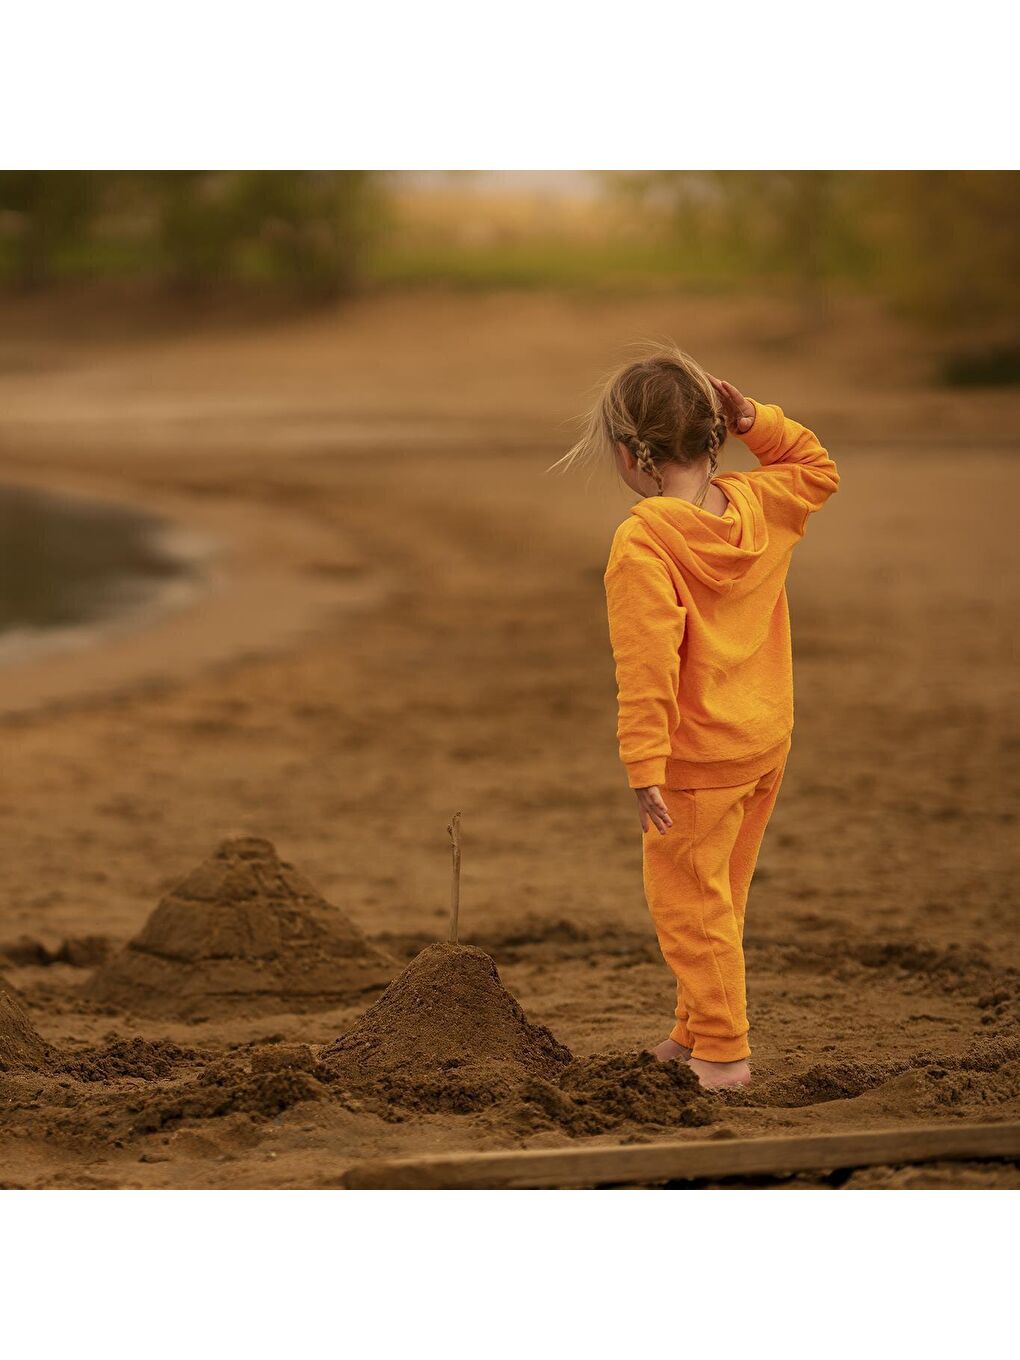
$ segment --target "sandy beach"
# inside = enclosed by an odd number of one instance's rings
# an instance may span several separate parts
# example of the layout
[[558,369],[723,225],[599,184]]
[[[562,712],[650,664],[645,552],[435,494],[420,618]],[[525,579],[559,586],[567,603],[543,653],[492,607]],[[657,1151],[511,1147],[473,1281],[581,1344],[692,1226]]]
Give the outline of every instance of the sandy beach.
[[[614,688],[601,581],[609,539],[631,501],[607,470],[586,480],[548,475],[595,380],[634,339],[671,334],[717,372],[815,428],[839,462],[844,484],[797,553],[790,581],[797,688],[796,729],[788,773],[752,890],[746,938],[755,1087],[715,1107],[708,1131],[769,1134],[1020,1117],[1020,1031],[1015,889],[1017,702],[1013,632],[1019,582],[1012,509],[1020,478],[1020,412],[1008,390],[936,390],[917,340],[861,302],[836,303],[832,326],[810,339],[768,299],[435,294],[367,297],[334,309],[236,324],[228,315],[141,321],[128,305],[98,314],[90,299],[14,303],[0,322],[0,473],[5,481],[144,506],[208,549],[204,589],[138,627],[0,668],[1,777],[0,970],[64,1069],[0,1074],[2,1181],[6,1187],[330,1187],[355,1159],[453,1149],[566,1144],[583,1136],[531,1115],[425,1109],[393,1117],[320,1093],[175,1110],[168,1100],[214,1064],[240,1078],[263,1049],[307,1044],[312,1060],[355,1022],[373,996],[325,1009],[172,1021],[119,1011],[86,995],[92,968],[137,933],[159,900],[230,835],[261,836],[400,965],[446,931],[450,813],[463,816],[462,939],[487,949],[528,1016],[580,1058],[639,1050],[669,1031],[672,991],[642,899],[638,818],[616,754]],[[1013,1167],[855,1171],[849,1185],[1020,1184]],[[140,1061],[83,1081],[72,1065],[138,1040]],[[678,1137],[678,1129],[636,1117],[596,1139]],[[733,440],[722,466],[747,465]]]

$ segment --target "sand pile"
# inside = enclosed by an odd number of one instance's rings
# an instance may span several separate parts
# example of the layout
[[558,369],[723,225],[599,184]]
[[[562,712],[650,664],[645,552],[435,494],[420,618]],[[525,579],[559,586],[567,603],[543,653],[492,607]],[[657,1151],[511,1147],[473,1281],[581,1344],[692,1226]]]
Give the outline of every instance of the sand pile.
[[703,1093],[694,1074],[685,1065],[673,1062],[661,1063],[648,1053],[598,1054],[571,1062],[555,1084],[537,1077],[521,1085],[509,1098],[485,1113],[486,1123],[494,1129],[510,1130],[521,1136],[557,1129],[572,1136],[590,1136],[627,1129],[693,1127],[711,1124],[719,1111]]
[[23,1005],[9,991],[0,991],[0,1071],[37,1070],[48,1063],[51,1054],[49,1047],[33,1027]]
[[489,1103],[529,1076],[553,1078],[571,1061],[571,1053],[544,1027],[530,1024],[516,999],[504,987],[493,959],[483,951],[471,946],[436,943],[419,953],[354,1027],[320,1055],[320,1060],[336,1079],[358,1085],[377,1082],[387,1098],[412,1107],[466,1111]]
[[93,1001],[165,1018],[200,1019],[229,1015],[320,1009],[339,1004],[389,982],[397,965],[360,932],[344,913],[323,899],[309,882],[288,863],[280,860],[270,841],[252,836],[227,840],[159,903],[139,935],[94,975],[87,993]]

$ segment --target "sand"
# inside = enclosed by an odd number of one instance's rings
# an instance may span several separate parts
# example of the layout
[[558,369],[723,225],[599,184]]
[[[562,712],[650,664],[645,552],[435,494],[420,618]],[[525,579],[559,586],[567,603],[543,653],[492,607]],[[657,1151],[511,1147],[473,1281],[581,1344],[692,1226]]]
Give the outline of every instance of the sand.
[[45,1066],[49,1059],[48,1046],[33,1027],[26,1011],[19,999],[6,990],[0,990],[0,1072],[24,1070],[35,1071]]
[[[599,1140],[798,1134],[932,1121],[1020,1119],[1016,903],[1017,701],[1010,637],[1018,601],[1012,504],[1020,489],[1020,413],[1009,391],[952,393],[927,386],[928,346],[856,303],[834,308],[832,328],[806,344],[766,301],[434,296],[380,299],[243,331],[222,317],[192,336],[186,319],[27,301],[6,309],[0,341],[32,361],[0,369],[0,432],[8,475],[37,484],[119,491],[239,546],[205,605],[68,661],[54,657],[0,674],[5,750],[0,808],[10,852],[0,862],[0,967],[52,1058],[0,1074],[2,1179],[5,1186],[330,1187],[356,1158]],[[681,1074],[639,1056],[670,1029],[671,990],[641,898],[639,824],[615,754],[613,692],[600,579],[609,538],[630,502],[610,481],[543,477],[593,379],[634,335],[675,332],[716,370],[816,425],[840,459],[845,484],[800,547],[789,587],[796,646],[797,724],[788,775],[754,882],[746,934],[755,1087],[706,1105]],[[199,950],[165,961],[186,992],[153,1015],[135,988],[129,1011],[89,994],[91,976],[143,934],[150,914],[225,837],[268,840],[393,963],[387,982],[445,932],[449,865],[448,820],[462,810],[462,940],[490,955],[510,996],[575,1057],[557,1073],[519,1075],[499,1054],[427,1073],[393,1069],[366,1095],[321,1056],[360,1025],[374,994],[335,1000],[273,980],[270,1001],[236,1008],[186,988],[211,960]],[[853,1172],[848,1188],[1013,1184],[1015,1169],[951,1165]],[[235,594],[230,576],[263,570]],[[487,1083],[457,1077],[485,1067]]]
[[551,1076],[571,1061],[572,1054],[544,1027],[530,1024],[516,999],[503,987],[495,961],[480,948],[448,943],[434,943],[415,957],[376,1002],[349,1031],[339,1037],[321,1056],[339,1072],[365,1077],[398,1073],[402,1075],[428,1074],[473,1063],[498,1060],[512,1064],[523,1073]]
[[290,863],[281,862],[269,840],[251,836],[227,839],[162,900],[141,930],[118,955],[97,970],[86,992],[90,999],[114,1008],[174,1019],[203,1019],[224,1015],[326,1009],[386,985],[395,970],[395,962],[366,938],[340,910],[326,902]]
[[403,1121],[409,1112],[464,1114],[504,1104],[533,1077],[555,1079],[571,1061],[571,1053],[547,1028],[531,1024],[517,1001],[503,985],[494,959],[478,947],[436,942],[415,955],[376,1003],[318,1056],[324,1071],[359,1109],[367,1109],[383,1119]]

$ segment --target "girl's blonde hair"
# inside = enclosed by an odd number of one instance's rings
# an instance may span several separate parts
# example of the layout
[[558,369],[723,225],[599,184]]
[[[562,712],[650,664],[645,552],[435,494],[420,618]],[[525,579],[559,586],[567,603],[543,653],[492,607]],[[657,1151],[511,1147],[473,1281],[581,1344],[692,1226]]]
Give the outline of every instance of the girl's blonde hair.
[[725,440],[727,429],[718,394],[703,368],[688,354],[672,344],[660,347],[645,358],[623,366],[609,377],[588,416],[582,435],[566,454],[550,467],[564,470],[615,453],[615,445],[622,442],[633,454],[641,471],[652,477],[662,495],[661,465],[672,461],[686,467],[708,456],[714,472],[717,452]]

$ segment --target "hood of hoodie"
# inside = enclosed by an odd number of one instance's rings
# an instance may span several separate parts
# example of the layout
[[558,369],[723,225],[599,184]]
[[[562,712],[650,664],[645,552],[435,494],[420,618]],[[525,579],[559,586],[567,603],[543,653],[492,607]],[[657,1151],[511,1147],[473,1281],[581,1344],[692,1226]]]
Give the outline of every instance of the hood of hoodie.
[[694,578],[709,588],[722,593],[729,591],[763,555],[769,543],[767,524],[760,501],[739,475],[723,474],[715,479],[729,501],[728,509],[720,516],[708,513],[679,498],[652,495],[632,506],[630,512],[641,520],[649,534],[677,564],[684,576]]

